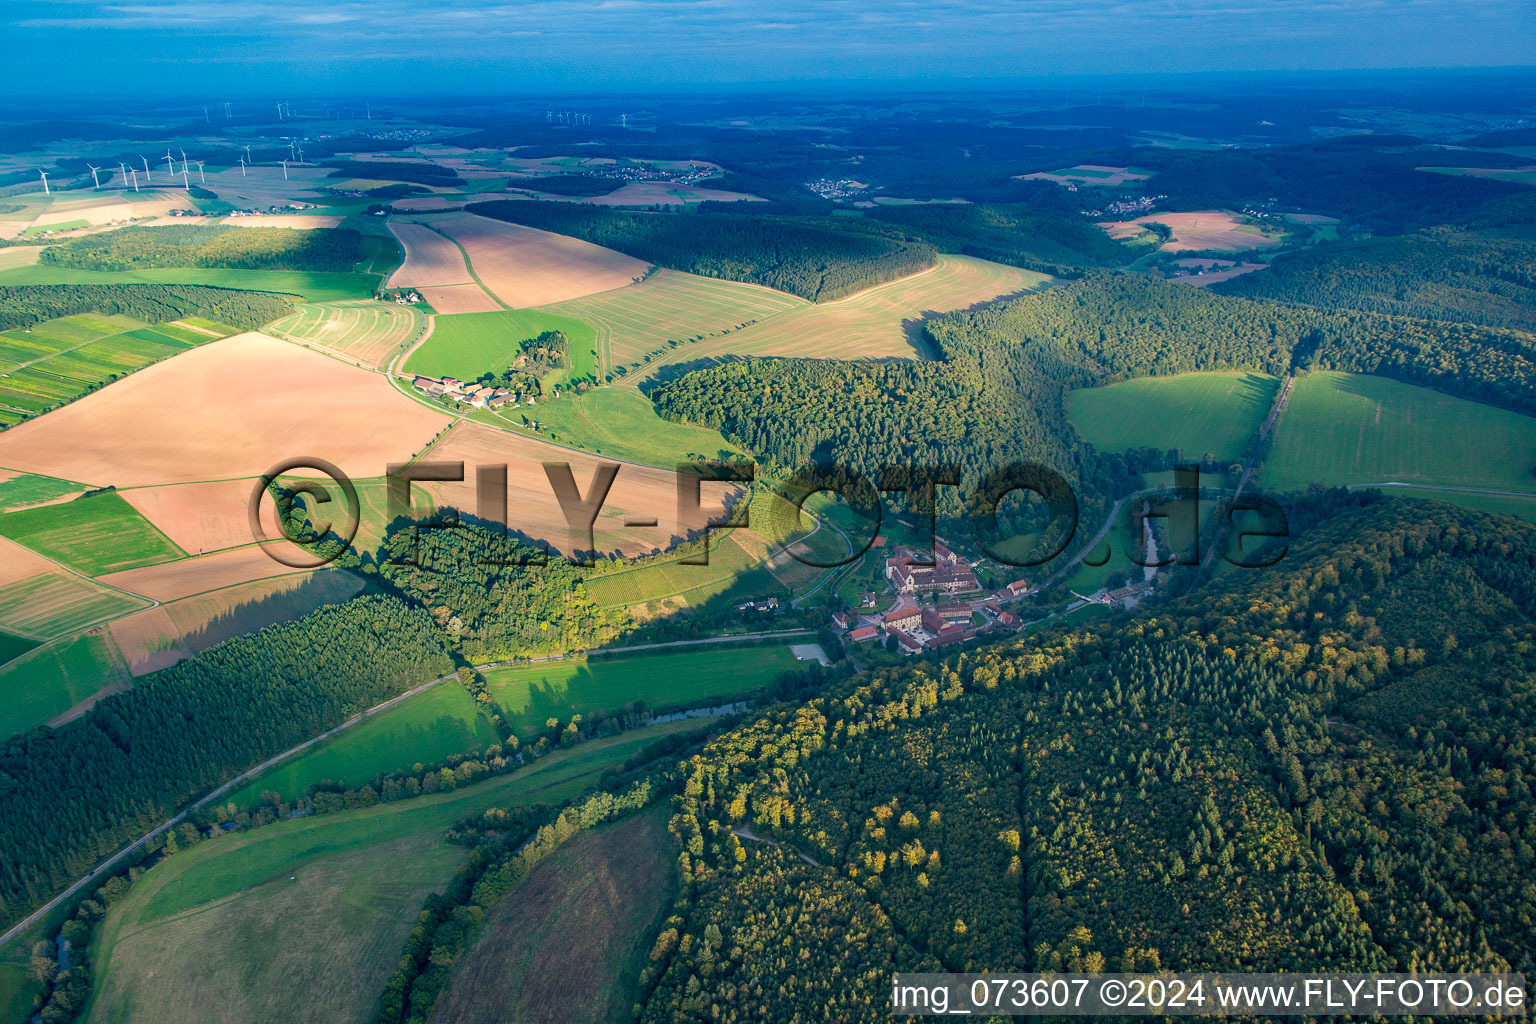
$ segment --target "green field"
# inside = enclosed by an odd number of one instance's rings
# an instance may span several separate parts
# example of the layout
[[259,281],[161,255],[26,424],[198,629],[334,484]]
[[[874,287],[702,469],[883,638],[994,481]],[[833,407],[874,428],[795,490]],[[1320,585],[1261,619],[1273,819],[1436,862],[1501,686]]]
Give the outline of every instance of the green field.
[[475,945],[455,965],[452,977],[434,1011],[434,1019],[448,1021],[622,1021],[640,994],[639,974],[646,967],[651,937],[675,897],[677,882],[675,843],[667,833],[667,808],[653,807],[618,822],[578,834],[539,864],[491,910],[485,931]]
[[1486,494],[1475,492],[1436,490],[1417,487],[1393,487],[1381,489],[1385,495],[1421,500],[1440,501],[1483,512],[1509,516],[1536,524],[1536,495],[1525,497]]
[[757,286],[713,279],[666,269],[657,269],[638,285],[540,307],[540,311],[574,317],[596,326],[603,371],[640,360],[646,355],[662,351],[672,342],[682,343],[732,330],[788,310],[807,305],[803,299]]
[[687,721],[627,733],[549,754],[523,770],[446,793],[338,814],[292,820],[196,846],[155,867],[112,909],[95,939],[95,988],[86,1021],[117,1021],[129,1015],[163,1024],[267,1024],[273,1021],[347,1021],[368,1019],[426,893],[442,889],[465,851],[442,842],[441,831],[466,814],[488,807],[565,802],[596,782],[601,773],[660,737],[698,725]]
[[38,648],[0,668],[0,740],[48,722],[105,687],[128,684],[129,677],[126,665],[108,637],[98,634],[86,634]]
[[0,513],[11,510],[53,500],[86,489],[84,485],[41,475],[23,474],[0,482]]
[[0,963],[0,1020],[21,1022],[29,1019],[35,997],[41,987],[29,978],[25,963]]
[[1314,482],[1330,485],[1394,482],[1506,490],[1536,493],[1536,419],[1384,378],[1336,372],[1318,372],[1299,377],[1277,427],[1263,475],[1263,485],[1272,490],[1298,489]]
[[489,720],[479,713],[472,698],[458,683],[448,680],[393,707],[263,775],[230,796],[240,806],[256,806],[263,790],[278,792],[286,801],[301,798],[308,786],[325,780],[352,788],[363,786],[380,773],[387,773],[419,763],[441,762],[453,754],[482,750],[500,739]]
[[662,602],[680,606],[697,605],[730,591],[740,598],[763,596],[787,596],[787,590],[763,566],[765,550],[761,541],[751,542],[746,534],[739,540],[736,531],[719,531],[711,534],[720,538],[716,546],[711,548],[708,566],[681,564],[682,555],[668,555],[630,567],[592,577],[585,584],[594,602],[606,607],[631,606]]
[[568,339],[572,374],[591,373],[591,351],[596,345],[596,334],[591,326],[574,318],[530,310],[509,310],[493,312],[439,315],[435,318],[432,333],[411,355],[404,367],[405,371],[434,377],[451,376],[466,380],[477,379],[487,372],[498,374],[509,367],[520,350],[520,343],[549,330],[563,331]]
[[1136,379],[1102,387],[1072,391],[1068,397],[1068,417],[1084,439],[1102,451],[1115,452],[1144,447],[1179,450],[1185,459],[1200,460],[1209,452],[1222,462],[1240,457],[1244,446],[1262,424],[1278,389],[1279,380],[1259,373],[1211,372]]
[[574,714],[618,709],[638,700],[653,709],[684,707],[715,699],[731,701],[773,682],[778,675],[801,666],[787,646],[759,647],[733,647],[706,645],[674,652],[580,658],[488,670],[485,674],[493,697],[518,735],[531,735],[544,729],[546,720],[553,717],[565,722]]
[[33,639],[15,636],[0,631],[0,667],[38,646],[38,641]]
[[114,491],[80,497],[68,502],[0,514],[0,534],[88,575],[95,576],[175,559],[187,555]]
[[152,268],[129,271],[96,271],[54,266],[32,265],[0,270],[0,286],[30,285],[115,284],[133,283],[202,285],[235,289],[276,292],[297,295],[311,302],[328,302],[370,298],[377,292],[381,279],[377,274],[240,270],[216,268]]
[[[521,408],[475,414],[497,425],[619,459],[664,468],[672,468],[693,454],[712,459],[737,451],[719,433],[705,428],[661,419],[650,400],[633,391],[604,387],[583,394],[563,393],[559,399],[546,401],[530,410]],[[541,429],[537,433],[524,426],[523,420],[537,420]]]

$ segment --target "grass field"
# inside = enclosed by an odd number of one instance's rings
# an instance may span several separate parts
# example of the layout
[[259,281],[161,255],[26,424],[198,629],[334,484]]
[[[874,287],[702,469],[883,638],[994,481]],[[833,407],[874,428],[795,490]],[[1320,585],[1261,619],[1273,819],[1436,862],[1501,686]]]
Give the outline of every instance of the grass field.
[[1536,419],[1379,377],[1332,372],[1317,372],[1298,378],[1276,430],[1269,458],[1263,469],[1263,485],[1274,490],[1301,488],[1314,481],[1328,485],[1388,482],[1486,488],[1536,493]]
[[9,426],[77,398],[96,387],[178,353],[230,333],[226,327],[217,332],[206,332],[172,324],[150,327],[124,316],[76,315],[0,334],[0,426]]
[[1209,451],[1219,460],[1237,459],[1246,443],[1263,423],[1279,386],[1278,379],[1257,373],[1215,372],[1130,380],[1104,387],[1077,390],[1068,395],[1068,417],[1084,439],[1106,453],[1138,448],[1178,449],[1185,458],[1199,460]]
[[82,497],[67,502],[0,514],[0,534],[88,575],[95,576],[179,558],[186,555],[116,492],[105,492]]
[[708,566],[679,564],[683,556],[665,557],[630,568],[593,577],[585,584],[594,602],[606,607],[624,607],[647,606],[656,612],[699,605],[729,591],[744,599],[748,597],[787,596],[787,589],[765,569],[760,540],[753,544],[750,535],[736,536],[738,531],[720,531],[718,545],[711,549]]
[[61,498],[85,490],[83,485],[42,475],[20,473],[0,480],[0,513]]
[[1053,281],[1049,276],[969,257],[942,254],[934,268],[870,288],[837,301],[801,305],[740,330],[671,348],[624,376],[627,386],[634,386],[663,366],[740,355],[787,356],[846,359],[912,357],[924,354],[917,326],[926,315],[966,308],[1001,297],[1044,287]]
[[377,274],[265,271],[213,268],[152,268],[129,271],[98,271],[43,265],[33,265],[0,270],[0,286],[59,284],[121,284],[126,283],[187,284],[292,294],[311,302],[329,302],[371,298],[377,291],[381,278]]
[[39,645],[36,640],[12,635],[0,632],[0,665],[7,663]]
[[24,1021],[30,1017],[34,998],[41,988],[28,977],[26,967],[21,963],[0,963],[0,1019],[8,1021]]
[[0,668],[0,740],[25,731],[51,720],[102,689],[128,684],[129,677],[126,666],[108,636],[97,631],[39,648]]
[[596,334],[589,325],[573,318],[529,310],[510,310],[497,312],[441,315],[435,319],[432,333],[411,355],[403,368],[408,372],[432,376],[451,376],[466,380],[476,379],[486,372],[499,373],[509,367],[520,350],[520,343],[551,329],[565,332],[569,342],[570,373],[577,376],[592,372]]
[[[605,387],[582,394],[565,393],[557,400],[547,401],[530,410],[519,408],[483,413],[488,422],[610,457],[671,470],[694,454],[714,459],[736,450],[715,430],[661,419],[651,401],[634,391]],[[541,429],[537,433],[522,425],[525,419],[538,421]]]
[[689,706],[720,697],[725,703],[773,682],[778,675],[800,666],[787,645],[768,647],[730,647],[708,645],[672,652],[581,658],[488,670],[485,675],[494,699],[518,735],[532,735],[544,729],[547,718],[554,717],[565,723],[573,714],[620,709],[637,699],[653,710]]
[[402,345],[418,336],[425,326],[425,316],[416,308],[369,300],[351,302],[308,304],[297,307],[292,314],[261,328],[265,333],[329,351],[369,367],[379,367]]
[[651,937],[677,890],[675,843],[667,832],[667,808],[655,807],[604,827],[579,834],[538,865],[492,909],[485,931],[474,947],[459,960],[434,1012],[434,1019],[458,1022],[504,1020],[528,1024],[563,1024],[568,1021],[625,1021],[639,993],[639,973],[646,965]]
[[1510,516],[1529,522],[1536,523],[1536,494],[1529,497],[1519,497],[1504,495],[1492,495],[1473,492],[1433,490],[1413,487],[1382,488],[1384,493],[1390,496],[1422,500],[1440,501],[1483,512]]
[[7,540],[0,539],[0,628],[15,635],[45,640],[71,633],[98,621],[145,607],[149,602],[96,583],[59,566],[30,550]]
[[479,713],[471,696],[454,681],[447,681],[407,700],[278,767],[229,796],[238,805],[255,805],[264,789],[278,793],[287,801],[302,797],[307,786],[323,781],[335,782],[353,788],[366,784],[377,775],[419,764],[438,762],[453,754],[482,749],[500,739],[488,719]]
[[442,843],[440,832],[465,814],[493,806],[564,802],[595,782],[605,768],[618,763],[661,736],[698,726],[686,721],[629,733],[552,753],[519,772],[446,793],[339,814],[293,820],[197,846],[155,867],[111,910],[95,941],[95,989],[85,1020],[107,1022],[133,1017],[163,1024],[265,1024],[277,1020],[348,1021],[368,1019],[424,897],[445,885],[465,851]]
[[575,317],[596,327],[603,371],[608,374],[613,367],[641,362],[646,355],[664,352],[672,341],[683,344],[739,328],[756,321],[809,304],[797,297],[758,286],[713,279],[659,268],[638,285],[542,307],[542,311]]

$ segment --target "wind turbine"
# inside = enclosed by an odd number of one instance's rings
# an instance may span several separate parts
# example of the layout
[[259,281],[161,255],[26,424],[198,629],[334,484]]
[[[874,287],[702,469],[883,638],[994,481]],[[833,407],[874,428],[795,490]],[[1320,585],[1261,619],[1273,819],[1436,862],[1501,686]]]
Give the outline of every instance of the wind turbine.
[[128,177],[126,166],[123,162],[120,162],[120,179],[126,184]]
[[174,184],[174,173],[175,175],[174,160],[168,148],[165,159],[168,165],[168,174],[171,179],[171,183]]
[[205,123],[211,123],[211,120],[209,116],[209,111],[207,106],[202,107],[205,117]]
[[200,174],[200,184],[206,184],[206,181],[204,171],[204,161],[198,161]]
[[551,110],[546,110],[546,122],[548,123],[552,122],[553,118],[553,114]]
[[276,105],[279,122],[283,119],[283,110],[281,102],[277,102]]
[[244,157],[239,158],[242,171],[242,178],[246,177],[246,162]]
[[48,185],[46,172],[41,170],[39,172],[41,177],[43,186],[45,191],[45,195],[51,195]]
[[93,190],[99,190],[100,186],[98,173],[100,168],[87,164],[93,176]]
[[133,188],[136,193],[139,191],[139,186],[137,180],[137,174],[136,169],[132,169],[130,168],[128,172],[131,177]]
[[190,185],[188,177],[187,165],[184,161],[182,171],[184,182],[184,187],[190,190]]
[[368,121],[371,120],[371,103],[366,103],[365,108]]
[[297,149],[297,162],[301,163],[305,162],[304,161],[303,151],[300,145]]
[[141,159],[143,163],[146,175],[146,182],[152,185],[152,177],[147,159],[141,153]]
[[280,161],[283,167],[284,181],[288,180],[288,161]]
[[180,149],[182,161],[184,165],[187,163],[187,159],[186,154],[184,149]]
[[290,160],[295,159],[295,146],[294,142],[290,141],[289,143],[290,151]]
[[223,104],[226,120],[231,119],[232,115],[231,109],[231,105],[227,100]]
[[627,113],[620,113],[621,121],[621,127],[627,129]]

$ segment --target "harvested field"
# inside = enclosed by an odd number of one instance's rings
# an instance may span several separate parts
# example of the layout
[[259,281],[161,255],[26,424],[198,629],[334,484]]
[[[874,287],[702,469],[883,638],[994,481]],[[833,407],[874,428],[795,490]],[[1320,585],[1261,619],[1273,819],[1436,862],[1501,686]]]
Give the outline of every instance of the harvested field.
[[222,641],[302,616],[324,605],[349,599],[362,588],[362,580],[349,573],[332,570],[252,582],[150,608],[112,621],[108,627],[133,676],[161,669],[201,652]]
[[1208,259],[1184,259],[1174,261],[1171,266],[1178,268],[1170,280],[1196,287],[1204,287],[1265,268],[1269,265],[1263,263],[1233,262]]
[[444,232],[464,247],[476,280],[501,301],[515,308],[537,306],[627,286],[645,274],[650,264],[590,243],[535,229],[460,212],[433,218],[431,225]]
[[306,230],[339,227],[344,218],[340,216],[328,215],[270,215],[268,216],[246,216],[225,218],[217,222],[220,226],[228,226],[248,228],[282,228]]
[[347,302],[308,304],[297,307],[292,314],[262,328],[263,333],[327,351],[370,368],[381,366],[404,344],[421,334],[426,324],[426,317],[418,308],[368,300]]
[[476,283],[445,286],[425,286],[417,289],[429,305],[439,313],[448,314],[490,312],[498,311],[505,308]]
[[0,271],[16,267],[35,265],[39,259],[43,246],[29,246],[17,246],[0,249]]
[[432,1019],[463,1024],[495,1024],[514,1020],[524,1024],[561,1024],[566,1021],[613,1021],[625,1019],[639,993],[638,974],[645,964],[649,937],[670,903],[677,885],[675,842],[667,832],[665,808],[651,808],[619,822],[575,836],[533,870],[491,910],[484,934],[456,965]]
[[604,369],[633,363],[667,348],[670,342],[687,343],[694,339],[736,330],[750,323],[809,305],[805,300],[757,285],[719,280],[661,268],[633,287],[543,307],[543,311],[571,316],[593,325],[599,334],[600,363]]
[[[622,206],[682,205],[710,201],[731,202],[735,201],[756,202],[765,201],[760,197],[749,194],[660,181],[638,181],[627,183],[613,192],[602,196],[580,198],[576,201],[597,205]],[[570,197],[556,197],[568,200]]]
[[1043,180],[1063,184],[1103,186],[1117,186],[1127,182],[1147,180],[1151,173],[1135,171],[1130,168],[1104,165],[1082,164],[1050,172],[1038,172],[1016,176],[1025,180]]
[[1242,251],[1280,244],[1281,239],[1264,235],[1259,227],[1234,214],[1223,210],[1150,214],[1127,221],[1101,223],[1113,239],[1133,238],[1142,230],[1140,225],[1157,223],[1170,229],[1171,237],[1159,247],[1163,251],[1215,250]]
[[312,201],[320,195],[319,189],[336,183],[328,180],[331,168],[289,165],[286,180],[281,166],[251,165],[243,176],[239,165],[219,171],[207,170],[205,188],[215,193],[218,198],[240,208],[264,208],[276,205],[284,205],[297,199]]
[[1043,274],[965,256],[941,255],[934,268],[870,288],[834,302],[807,304],[739,330],[672,348],[628,375],[626,386],[634,386],[664,365],[738,355],[786,356],[845,359],[912,357],[920,355],[915,328],[925,316],[966,308],[1048,285],[1052,279]]
[[33,228],[82,221],[94,226],[132,219],[165,216],[173,209],[189,209],[193,204],[181,198],[154,193],[139,193],[147,198],[135,200],[124,197],[99,199],[89,205],[55,204],[54,208],[39,215],[32,223]]
[[148,602],[131,595],[118,592],[64,569],[46,558],[8,539],[0,538],[0,628],[9,633],[34,639],[45,640],[75,631],[95,622],[144,607]]
[[[508,468],[508,521],[510,529],[548,541],[554,550],[571,551],[567,525],[542,463],[568,463],[582,495],[588,494],[595,467],[606,460],[544,443],[469,421],[458,423],[425,457],[433,461],[464,461],[466,481],[459,483],[437,483],[416,485],[439,507],[453,506],[472,513],[476,507],[474,466],[504,463]],[[677,523],[676,473],[623,463],[593,527],[595,548],[601,552],[621,551],[629,556],[667,547],[674,536],[688,532]],[[722,518],[725,485],[705,485],[703,503],[708,518]],[[657,520],[657,526],[624,526],[627,520]]]
[[207,344],[117,382],[63,408],[0,434],[0,466],[123,487],[260,475],[281,459],[319,455],[356,478],[380,476],[386,463],[402,461],[419,451],[449,419],[403,397],[378,375],[258,333],[247,333]]
[[[118,493],[188,554],[193,556],[217,550],[251,544],[254,539],[248,520],[248,503],[257,481],[252,479],[213,481],[127,489]],[[263,528],[270,538],[279,534],[270,502],[263,502]]]
[[434,211],[459,208],[471,200],[478,201],[483,197],[451,196],[433,196],[414,196],[394,201],[390,204],[397,210],[408,211]]
[[392,222],[387,226],[403,247],[406,255],[404,263],[388,280],[387,287],[451,285],[473,283],[462,252],[454,242],[423,224],[407,222]]
[[[250,582],[314,571],[310,569],[296,569],[276,561],[263,550],[264,545],[249,544],[244,546],[112,574],[100,578],[102,582],[164,603]],[[281,544],[293,550],[286,542],[271,542]]]

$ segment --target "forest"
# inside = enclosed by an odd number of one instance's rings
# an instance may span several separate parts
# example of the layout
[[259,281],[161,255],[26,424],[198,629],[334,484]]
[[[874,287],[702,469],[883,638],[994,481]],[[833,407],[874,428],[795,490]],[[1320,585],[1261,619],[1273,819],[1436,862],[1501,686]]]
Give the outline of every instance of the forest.
[[336,179],[361,179],[366,181],[407,182],[440,187],[452,187],[462,184],[462,179],[455,169],[438,164],[414,161],[338,160],[328,162],[322,165],[333,169],[329,177]]
[[[712,743],[686,764],[683,796],[672,819],[686,891],[652,952],[642,1022],[802,1019],[883,1020],[892,970],[1172,970],[1531,971],[1536,859],[1536,701],[1536,533],[1526,524],[1436,504],[1323,496],[1321,522],[1276,570],[1225,575],[1200,595],[1092,629],[1059,629],[932,664],[875,672],[801,705],[784,705]],[[742,840],[735,829],[777,839],[783,846]],[[807,963],[837,964],[834,973],[803,969]]]
[[297,298],[287,295],[191,285],[120,284],[116,285],[70,285],[0,286],[0,331],[27,327],[51,319],[83,313],[128,316],[149,323],[165,323],[194,315],[249,331],[288,314]]
[[969,203],[936,203],[881,206],[866,211],[868,217],[901,227],[926,241],[939,252],[963,254],[1059,276],[1076,276],[1080,268],[1118,266],[1126,261],[1131,252],[1078,214],[1053,212],[1016,205]]
[[132,689],[104,698],[71,727],[14,737],[0,749],[0,922],[9,923],[41,903],[103,857],[170,817],[180,805],[273,755],[325,731],[358,712],[452,669],[438,630],[426,611],[377,595],[322,608],[301,619],[224,642],[193,659],[138,679]]
[[1280,255],[1265,273],[1244,275],[1212,286],[1221,294],[1431,319],[1447,320],[1530,331],[1536,330],[1536,239],[1500,237],[1441,228],[1404,236],[1353,240]]
[[621,212],[584,204],[552,202],[496,201],[469,205],[471,213],[580,238],[668,268],[723,279],[759,284],[815,301],[828,301],[932,266],[936,253],[931,245],[874,221],[710,213],[666,214]]
[[123,271],[144,268],[186,267],[328,272],[350,272],[363,257],[360,232],[341,228],[305,230],[280,228],[187,225],[153,227],[128,227],[115,231],[82,236],[44,249],[38,258],[40,263],[90,270]]

